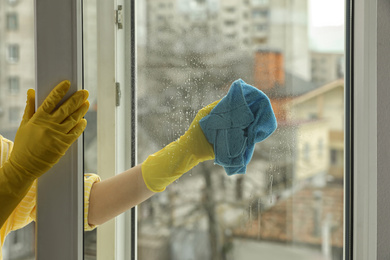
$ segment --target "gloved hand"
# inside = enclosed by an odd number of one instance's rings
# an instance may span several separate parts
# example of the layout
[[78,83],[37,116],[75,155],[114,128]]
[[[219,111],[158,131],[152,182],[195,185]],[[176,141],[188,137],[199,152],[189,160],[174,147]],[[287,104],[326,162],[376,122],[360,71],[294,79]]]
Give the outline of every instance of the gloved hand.
[[29,89],[27,93],[27,102],[22,121],[16,134],[13,148],[8,160],[3,165],[0,169],[0,225],[2,226],[8,217],[27,192],[34,180],[46,172],[59,160],[74,141],[79,137],[86,127],[86,120],[82,119],[89,107],[88,96],[88,91],[84,90],[80,90],[75,93],[61,105],[57,109],[55,108],[70,88],[70,81],[63,81],[54,88],[35,113],[35,90]]
[[214,159],[215,156],[212,145],[208,142],[198,122],[204,117],[209,114],[212,109],[216,106],[219,101],[215,101],[215,102],[203,108],[197,114],[186,133],[177,140],[169,144],[163,149],[148,157],[142,164],[142,173],[144,181],[149,190],[156,192],[164,191],[167,186],[199,163],[208,160]]

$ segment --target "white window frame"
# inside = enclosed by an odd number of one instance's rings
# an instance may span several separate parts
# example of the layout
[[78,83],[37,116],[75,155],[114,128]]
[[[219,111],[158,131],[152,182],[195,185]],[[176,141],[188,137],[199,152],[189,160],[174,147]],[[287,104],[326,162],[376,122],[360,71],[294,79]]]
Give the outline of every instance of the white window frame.
[[[352,69],[350,77],[353,86],[348,94],[352,94],[351,113],[346,118],[350,117],[352,124],[350,129],[346,128],[346,151],[351,150],[351,154],[346,156],[346,191],[351,196],[351,200],[346,202],[346,241],[345,245],[346,259],[387,259],[390,254],[390,248],[388,244],[390,237],[390,229],[388,223],[390,212],[388,204],[388,186],[390,182],[388,171],[390,164],[388,157],[388,151],[390,146],[388,102],[390,95],[388,89],[389,75],[388,71],[390,58],[388,44],[389,36],[388,29],[390,25],[388,0],[356,0],[348,7],[352,8],[352,19],[348,21],[352,27],[352,41],[346,40],[352,43],[351,54],[346,64]],[[351,182],[350,187],[347,182]]]
[[[135,0],[103,0],[97,2],[97,20],[99,31],[97,43],[98,101],[97,119],[98,159],[98,174],[104,179],[120,173],[131,167],[136,165],[136,139],[135,125],[136,119],[135,106],[135,59],[134,55],[135,39],[131,34],[135,27]],[[136,207],[101,226],[97,229],[97,260],[109,259],[128,260],[137,258],[136,241]],[[114,10],[118,10],[119,6],[122,6],[122,22],[123,29],[119,29],[118,24],[114,24],[115,18]],[[117,89],[119,87],[121,95],[117,96]],[[130,135],[130,138],[123,138]]]
[[[135,60],[134,53],[135,39],[130,35],[134,30],[135,24],[134,13],[135,1],[113,0],[97,0],[98,25],[99,29],[97,46],[98,50],[98,104],[105,109],[98,109],[98,174],[104,179],[121,172],[135,165],[136,161],[135,153]],[[78,139],[55,166],[38,181],[37,240],[36,259],[83,259],[83,156],[83,147],[82,138]],[[41,0],[35,2],[37,107],[41,103],[55,85],[62,80],[68,79],[73,83],[67,97],[82,87],[83,71],[82,48],[82,0]],[[136,209],[134,208],[98,228],[97,259],[111,259],[124,260],[136,259],[136,221]],[[122,4],[123,30],[116,25],[114,11]],[[122,92],[121,105],[117,106],[116,83],[120,84]],[[125,133],[130,133],[131,138],[125,138]]]
[[375,16],[377,20],[377,65],[376,69],[377,75],[377,120],[377,148],[377,187],[376,191],[377,197],[377,244],[375,245],[377,249],[377,259],[387,259],[390,255],[390,248],[388,244],[390,237],[390,228],[388,222],[390,215],[390,209],[388,199],[389,194],[388,189],[390,182],[389,170],[390,168],[389,152],[390,142],[390,136],[389,132],[390,128],[389,122],[390,118],[388,107],[390,98],[389,85],[390,80],[389,67],[390,55],[389,44],[389,30],[390,26],[389,11],[389,1],[383,0],[377,0],[377,7]]

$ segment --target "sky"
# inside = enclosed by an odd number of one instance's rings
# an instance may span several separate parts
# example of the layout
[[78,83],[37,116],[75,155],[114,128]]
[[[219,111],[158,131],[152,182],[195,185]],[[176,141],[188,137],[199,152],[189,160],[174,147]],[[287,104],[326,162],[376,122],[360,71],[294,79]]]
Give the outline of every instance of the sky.
[[335,52],[340,53],[344,52],[344,34],[345,4],[345,0],[309,0],[309,30],[310,48],[315,51],[328,52]]
[[337,26],[344,25],[344,18],[345,14],[344,13],[345,6],[344,0],[309,0],[309,14],[310,23],[311,27]]

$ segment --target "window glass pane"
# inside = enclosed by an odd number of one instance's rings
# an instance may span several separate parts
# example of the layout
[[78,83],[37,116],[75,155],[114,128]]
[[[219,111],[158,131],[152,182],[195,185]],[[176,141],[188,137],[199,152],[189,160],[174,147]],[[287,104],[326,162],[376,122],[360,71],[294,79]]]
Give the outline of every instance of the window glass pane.
[[269,95],[278,123],[278,128],[272,136],[257,145],[252,160],[248,166],[246,175],[227,176],[221,167],[210,162],[202,163],[183,176],[164,191],[141,204],[138,209],[138,256],[140,260],[163,259],[324,259],[341,260],[343,247],[343,201],[344,41],[344,16],[335,14],[344,14],[344,1],[289,0],[267,1],[214,1],[138,0],[137,54],[138,74],[138,162],[144,161],[148,155],[154,153],[183,134],[200,108],[224,96],[233,81],[240,78]]
[[[0,120],[0,134],[13,141],[21,120],[25,105],[27,89],[35,87],[34,36],[34,1],[0,1],[0,16],[5,18],[0,20]],[[27,226],[19,230],[8,235],[2,248],[4,260],[15,259],[33,259],[35,248],[35,228],[34,223],[25,223]],[[20,20],[19,21],[19,17],[24,17]]]

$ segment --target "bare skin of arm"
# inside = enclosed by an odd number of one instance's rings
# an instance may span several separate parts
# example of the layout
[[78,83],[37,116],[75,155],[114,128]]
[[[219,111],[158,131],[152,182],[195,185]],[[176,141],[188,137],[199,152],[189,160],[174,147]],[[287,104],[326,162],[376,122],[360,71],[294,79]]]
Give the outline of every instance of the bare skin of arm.
[[209,114],[219,101],[217,101],[200,110],[184,135],[177,140],[171,143],[145,160],[142,165],[138,165],[120,174],[98,183],[94,184],[91,190],[88,219],[89,224],[96,225],[100,225],[153,196],[157,192],[161,192],[171,183],[200,162],[213,159],[214,155],[213,147],[207,140],[203,133],[199,124],[200,119]]
[[155,193],[149,190],[146,185],[142,176],[141,164],[134,167],[120,174],[103,181],[94,184],[91,190],[88,220],[89,224],[96,225],[100,225],[146,200],[155,194]]

